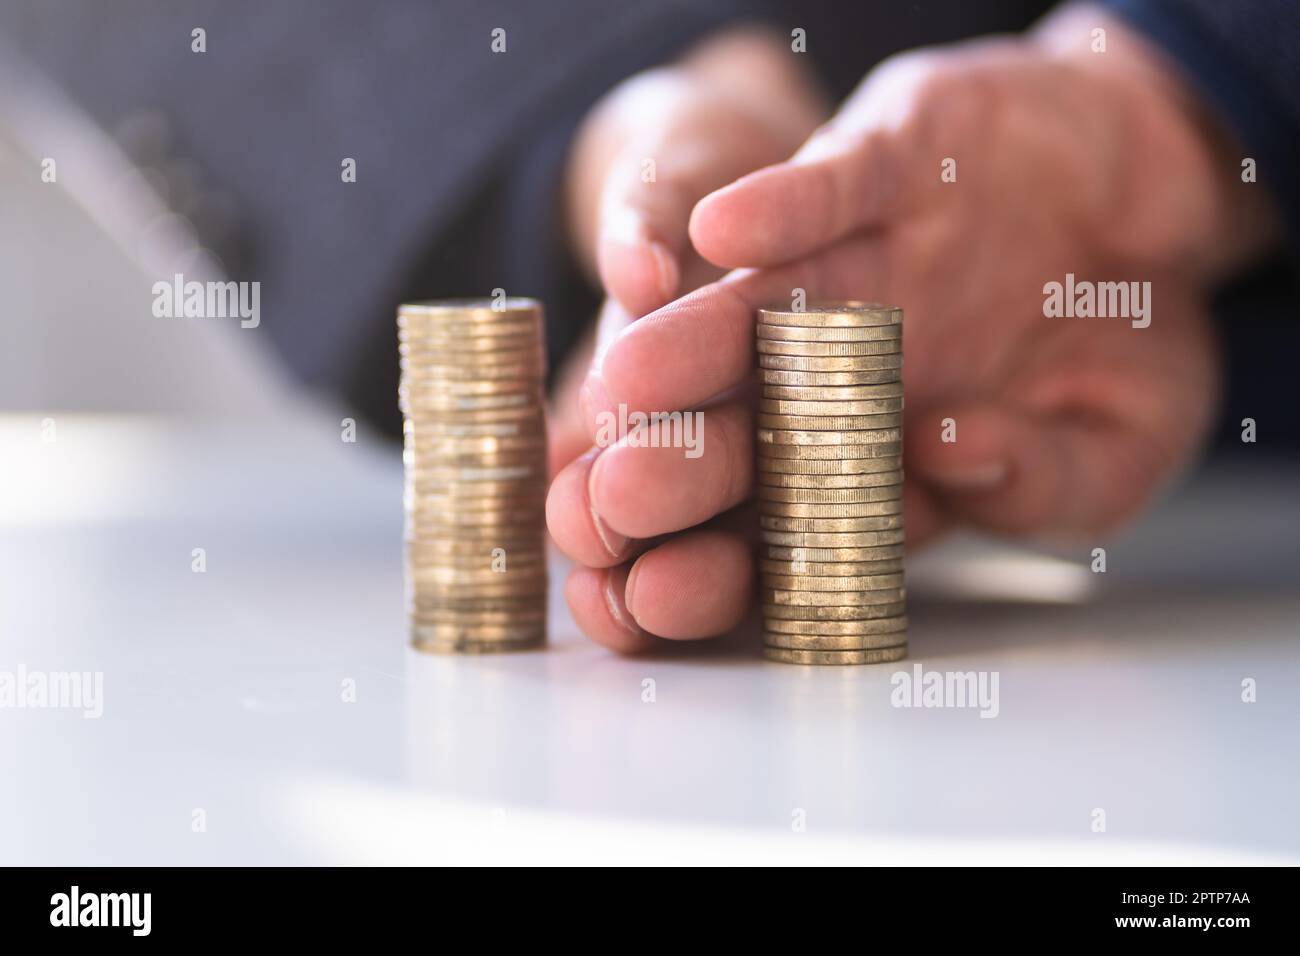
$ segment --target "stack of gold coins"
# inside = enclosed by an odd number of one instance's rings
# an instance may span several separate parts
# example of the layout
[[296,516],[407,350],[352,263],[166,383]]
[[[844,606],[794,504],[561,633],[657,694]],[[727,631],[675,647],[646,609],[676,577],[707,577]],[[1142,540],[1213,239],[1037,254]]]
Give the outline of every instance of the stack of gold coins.
[[448,653],[481,653],[532,649],[545,643],[547,600],[544,505],[547,486],[547,461],[543,398],[545,369],[542,306],[531,299],[503,298],[499,300],[452,300],[401,305],[398,314],[401,379],[398,398],[404,415],[405,497],[408,605],[415,648]]
[[762,548],[760,569],[765,655],[777,661],[808,664],[867,664],[901,660],[906,654],[902,492],[902,310],[870,303],[845,302],[812,306],[802,311],[759,310],[757,320],[757,350],[762,391],[757,418],[757,479]]

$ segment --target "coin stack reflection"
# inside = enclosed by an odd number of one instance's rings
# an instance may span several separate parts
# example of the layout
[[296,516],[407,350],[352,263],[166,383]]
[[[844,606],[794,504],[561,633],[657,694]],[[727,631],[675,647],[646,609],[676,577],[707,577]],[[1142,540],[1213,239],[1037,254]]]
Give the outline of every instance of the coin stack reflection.
[[762,389],[757,420],[757,479],[762,546],[760,568],[765,656],[782,662],[810,664],[863,664],[895,661],[907,656],[903,563],[902,462],[902,311],[894,307],[852,302],[811,306],[803,311],[760,310],[757,317],[757,352]]
[[451,300],[401,305],[398,314],[401,377],[399,399],[404,418],[405,501],[408,604],[413,645],[422,650],[449,653],[483,653],[531,649],[545,644],[547,596],[544,511],[547,471],[546,438],[543,408],[545,361],[542,306],[528,298],[493,300]]

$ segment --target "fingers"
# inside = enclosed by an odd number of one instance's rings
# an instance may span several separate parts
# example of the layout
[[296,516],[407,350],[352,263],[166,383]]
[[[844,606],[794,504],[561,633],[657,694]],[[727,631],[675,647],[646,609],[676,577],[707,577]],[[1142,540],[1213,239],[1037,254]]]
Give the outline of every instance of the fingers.
[[[671,533],[695,526],[733,508],[748,496],[752,479],[753,418],[746,404],[733,402],[695,412],[681,413],[632,431],[603,450],[594,449],[563,470],[554,481],[547,502],[548,525],[558,546],[569,556],[591,567],[605,567],[627,559],[634,541]],[[611,433],[620,426],[617,421],[609,423]]]
[[888,134],[863,134],[841,145],[838,150],[822,158],[803,162],[794,161],[757,171],[705,197],[695,207],[689,220],[689,235],[697,253],[714,264],[729,268],[770,266],[803,257],[859,229],[882,223],[895,203],[899,189],[895,145]]
[[581,418],[578,396],[593,357],[594,337],[592,330],[588,330],[555,376],[547,411],[548,476],[553,479],[559,470],[585,451],[591,445]]
[[632,654],[649,650],[657,644],[656,639],[639,627],[627,607],[625,596],[626,583],[630,568],[627,564],[610,568],[574,567],[565,583],[565,594],[574,622],[587,636],[619,653]]
[[601,452],[600,448],[593,448],[562,469],[553,480],[547,496],[546,507],[547,526],[558,548],[576,562],[594,568],[603,568],[619,564],[628,558],[638,545],[627,536],[616,532],[605,524],[592,505],[589,492],[592,465]]
[[[950,519],[966,521],[996,533],[1095,532],[1110,528],[1135,512],[1159,483],[1167,459],[1148,434],[1116,420],[1058,415],[1037,416],[1002,404],[979,404],[926,414],[910,429],[908,451],[908,475],[928,488],[938,506]],[[946,418],[955,423],[955,441],[944,442],[941,436]]]
[[652,649],[660,639],[685,640],[707,638],[727,632],[743,621],[753,596],[754,572],[750,548],[741,536],[724,531],[702,530],[680,535],[640,556],[634,564],[610,568],[576,568],[566,582],[566,596],[576,624],[595,640],[624,654]]
[[[588,484],[588,499],[594,513],[613,531],[627,537],[646,538],[690,528],[736,506],[748,496],[752,479],[753,457],[753,419],[748,407],[738,401],[698,411],[679,413],[632,432],[603,451],[592,464]],[[651,440],[662,447],[646,446]]]
[[924,146],[936,107],[949,108],[961,88],[933,54],[914,53],[896,57],[870,73],[833,119],[814,134],[789,162],[759,170],[706,196],[694,207],[688,229],[695,250],[709,261],[726,268],[765,267],[798,259],[860,230],[883,226],[915,202],[929,180],[916,174],[917,159],[932,152]]
[[883,252],[878,240],[865,236],[841,243],[824,254],[771,270],[734,273],[689,294],[626,327],[599,357],[583,386],[580,399],[583,420],[594,439],[599,412],[617,412],[620,403],[643,412],[692,408],[751,379],[754,362],[754,310],[762,305],[789,303],[794,289],[809,290],[809,296],[832,298],[871,298],[881,296],[884,285]]

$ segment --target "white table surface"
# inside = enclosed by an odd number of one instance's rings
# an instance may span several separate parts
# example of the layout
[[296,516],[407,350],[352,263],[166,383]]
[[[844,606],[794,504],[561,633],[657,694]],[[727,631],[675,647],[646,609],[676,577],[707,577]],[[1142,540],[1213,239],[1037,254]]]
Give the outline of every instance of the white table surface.
[[[1273,466],[1203,473],[1108,549],[1108,573],[1092,575],[1081,547],[1073,563],[966,540],[909,560],[911,658],[904,666],[797,668],[761,661],[751,646],[695,648],[661,658],[619,659],[576,634],[556,591],[550,650],[515,656],[440,659],[408,650],[404,623],[400,454],[362,432],[356,445],[340,442],[337,419],[323,413],[281,422],[213,423],[57,415],[57,441],[41,441],[41,416],[0,417],[0,671],[102,671],[103,717],[56,709],[0,708],[0,864],[464,862],[468,861],[1263,862],[1300,858],[1295,799],[1300,710],[1300,474]],[[892,708],[890,675],[920,662],[926,670],[997,671],[1000,714],[991,720],[973,710]],[[1241,702],[1242,679],[1257,680],[1258,702]],[[207,572],[190,571],[194,547],[206,549]],[[1106,810],[1106,832],[1092,832],[1093,808]],[[655,681],[655,702],[642,702],[645,679]],[[356,703],[342,701],[346,680],[355,681]]]

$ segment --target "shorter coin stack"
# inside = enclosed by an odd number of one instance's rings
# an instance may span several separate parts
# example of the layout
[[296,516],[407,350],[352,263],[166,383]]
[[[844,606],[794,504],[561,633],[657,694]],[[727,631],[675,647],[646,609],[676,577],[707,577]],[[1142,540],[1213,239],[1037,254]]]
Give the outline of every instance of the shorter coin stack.
[[902,310],[877,304],[850,302],[810,306],[805,311],[759,310],[757,318],[757,350],[762,391],[757,418],[757,473],[762,552],[760,568],[765,655],[780,662],[809,664],[865,664],[898,661],[907,655],[903,559],[904,537],[902,505]]
[[483,653],[529,649],[545,644],[547,601],[544,504],[547,487],[546,437],[543,408],[545,365],[542,305],[530,299],[432,301],[399,306],[398,320],[401,379],[398,398],[403,412],[408,605],[413,645],[421,650],[450,653]]

